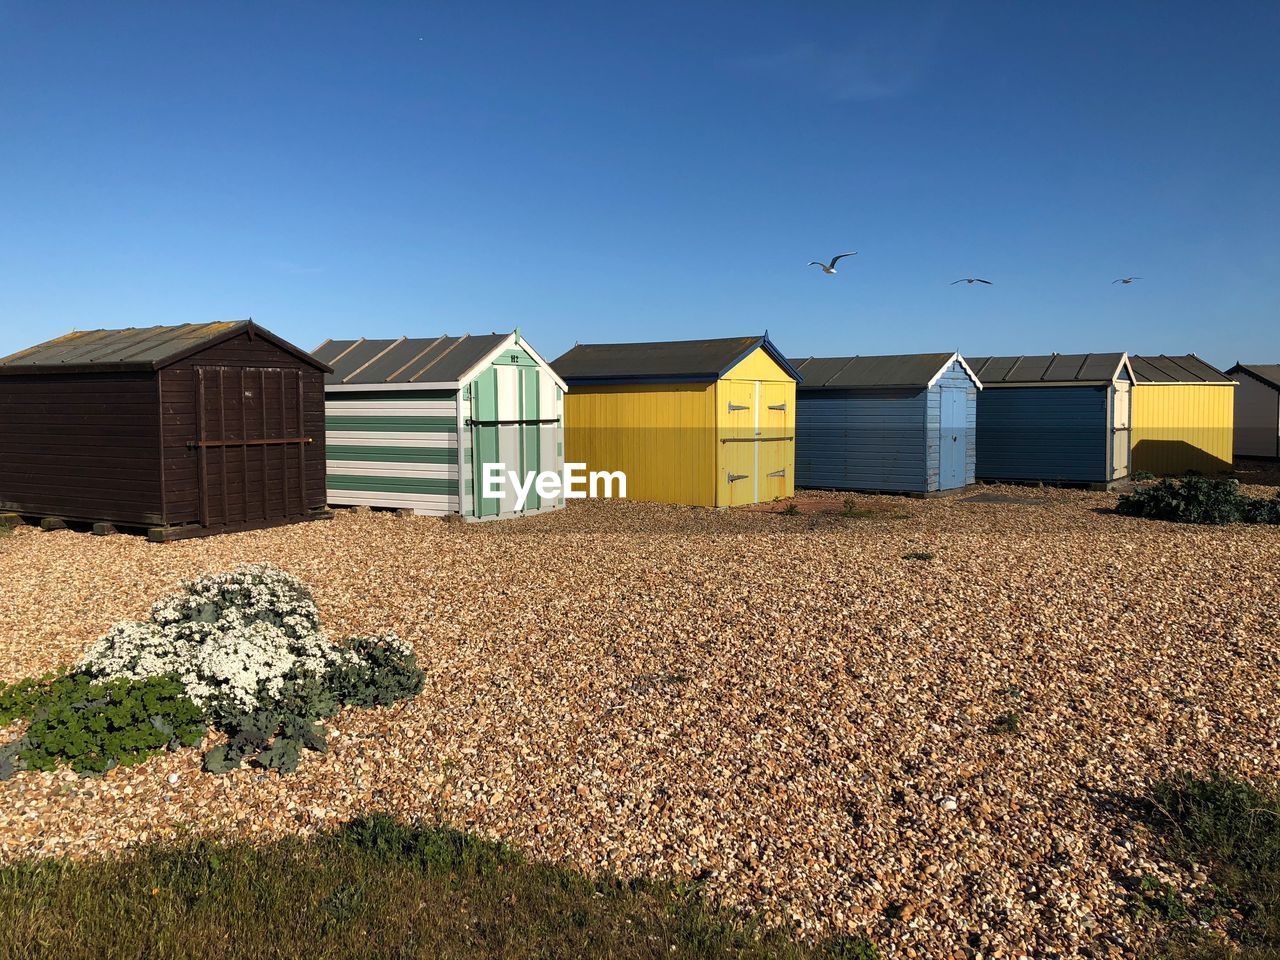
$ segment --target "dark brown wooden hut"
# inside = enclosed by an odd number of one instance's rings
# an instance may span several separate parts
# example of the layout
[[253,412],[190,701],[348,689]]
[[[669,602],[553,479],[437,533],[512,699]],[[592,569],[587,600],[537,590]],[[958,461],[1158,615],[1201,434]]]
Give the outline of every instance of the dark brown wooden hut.
[[24,515],[145,527],[158,539],[250,529],[331,515],[326,509],[324,376],[330,367],[249,320],[118,330],[78,331],[0,359],[0,509]]

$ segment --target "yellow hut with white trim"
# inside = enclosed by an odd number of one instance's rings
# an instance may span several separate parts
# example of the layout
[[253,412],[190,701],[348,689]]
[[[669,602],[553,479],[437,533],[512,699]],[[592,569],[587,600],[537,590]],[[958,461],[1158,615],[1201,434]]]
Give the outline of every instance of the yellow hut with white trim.
[[1230,471],[1233,467],[1235,383],[1229,376],[1191,353],[1185,356],[1130,356],[1134,377],[1132,400],[1132,469],[1159,475],[1173,475],[1191,472],[1210,474]]
[[764,502],[791,496],[794,492],[796,371],[766,335],[762,336],[671,342],[577,345],[551,364],[569,388],[565,396],[565,458],[567,463],[584,463],[588,471],[622,471],[627,477],[627,498],[656,502],[716,507]]

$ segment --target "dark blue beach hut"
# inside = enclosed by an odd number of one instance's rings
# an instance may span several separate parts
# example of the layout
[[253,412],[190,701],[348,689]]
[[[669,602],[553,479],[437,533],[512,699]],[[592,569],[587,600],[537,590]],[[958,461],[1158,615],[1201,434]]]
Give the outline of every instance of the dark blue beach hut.
[[922,494],[963,487],[975,481],[974,433],[980,381],[956,352],[910,355],[791,359],[803,378],[797,391],[796,432],[796,484],[803,487]]
[[1104,486],[1127,477],[1130,471],[1132,372],[1127,353],[970,358],[970,365],[985,387],[978,402],[977,477],[982,480],[1047,482]]

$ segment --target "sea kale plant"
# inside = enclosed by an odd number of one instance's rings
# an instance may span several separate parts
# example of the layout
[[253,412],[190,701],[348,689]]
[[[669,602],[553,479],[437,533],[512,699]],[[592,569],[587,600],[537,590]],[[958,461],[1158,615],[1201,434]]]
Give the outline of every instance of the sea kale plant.
[[1271,499],[1252,498],[1240,493],[1238,480],[1230,478],[1208,478],[1191,476],[1180,481],[1162,480],[1154,485],[1140,488],[1134,492],[1120,497],[1115,510],[1122,515],[1193,524],[1220,525],[1234,523],[1280,524],[1280,495]]
[[[0,691],[0,707],[31,721],[24,737],[0,751],[0,779],[18,768],[48,769],[59,757],[81,772],[101,772],[119,763],[138,762],[157,749],[199,743],[207,723],[225,734],[227,740],[206,753],[205,769],[220,774],[246,761],[287,773],[296,768],[304,749],[324,751],[327,735],[322,722],[343,706],[385,706],[419,693],[424,679],[411,648],[392,634],[333,642],[324,634],[313,598],[304,583],[271,565],[255,564],[185,582],[181,592],[155,603],[147,620],[117,623],[91,648],[73,673]],[[81,729],[102,735],[86,744]],[[202,735],[192,736],[194,722]]]

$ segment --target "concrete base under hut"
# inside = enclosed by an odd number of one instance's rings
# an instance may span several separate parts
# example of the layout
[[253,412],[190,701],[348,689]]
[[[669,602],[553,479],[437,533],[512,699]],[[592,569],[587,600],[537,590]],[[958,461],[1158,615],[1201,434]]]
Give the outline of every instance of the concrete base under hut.
[[40,520],[39,525],[42,531],[55,531],[67,529],[67,524],[63,519],[56,517],[45,517]]

